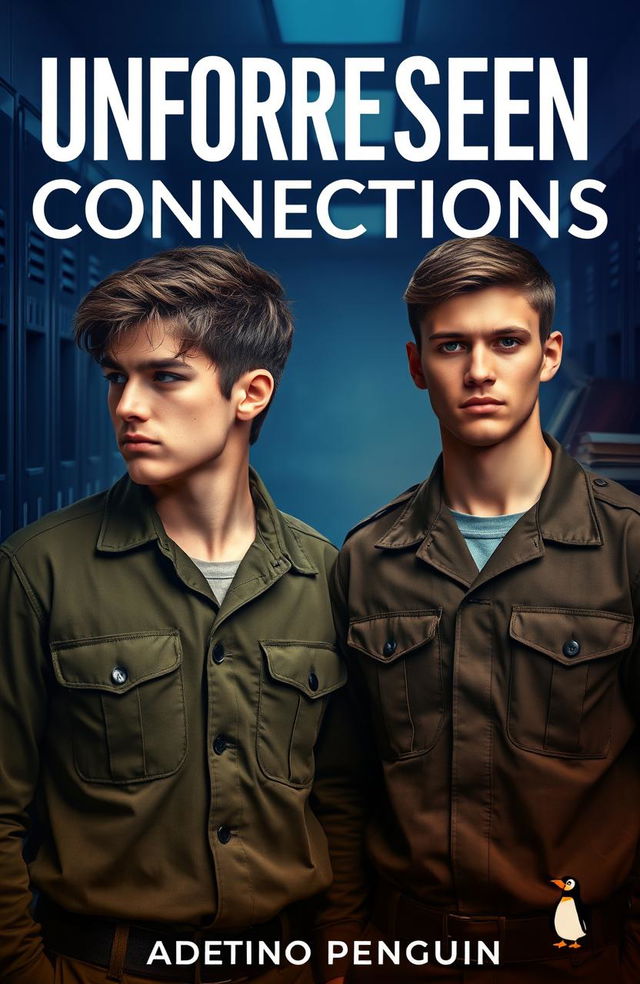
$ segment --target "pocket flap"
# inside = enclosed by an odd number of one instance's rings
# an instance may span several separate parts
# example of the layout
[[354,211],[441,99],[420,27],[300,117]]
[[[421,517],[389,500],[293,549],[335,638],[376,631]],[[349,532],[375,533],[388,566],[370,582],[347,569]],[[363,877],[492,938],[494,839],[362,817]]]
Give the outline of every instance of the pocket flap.
[[348,645],[383,663],[390,663],[433,640],[441,614],[440,610],[392,612],[355,620],[350,623],[347,638]]
[[182,650],[178,629],[167,629],[162,631],[126,633],[99,637],[51,642],[50,646],[56,680],[63,686],[70,688],[87,688],[121,694],[128,692],[131,688],[147,680],[160,677],[174,670],[182,662]]
[[294,687],[312,699],[324,696],[346,684],[347,674],[346,668],[335,647],[326,643],[289,640],[283,641],[266,640],[259,643],[265,655],[270,676],[277,681]]
[[510,634],[512,638],[542,653],[567,666],[606,656],[627,648],[631,643],[634,621],[632,616],[594,610],[513,606],[510,624]]

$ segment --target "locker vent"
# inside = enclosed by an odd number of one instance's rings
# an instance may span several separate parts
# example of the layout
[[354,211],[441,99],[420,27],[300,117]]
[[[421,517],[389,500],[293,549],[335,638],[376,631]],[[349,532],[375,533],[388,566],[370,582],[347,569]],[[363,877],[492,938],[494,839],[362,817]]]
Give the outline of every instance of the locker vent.
[[46,260],[46,249],[43,236],[33,229],[29,229],[29,233],[27,255],[27,273],[28,279],[40,284],[45,284]]
[[608,263],[609,285],[610,290],[617,290],[620,285],[620,244],[619,240],[614,240],[608,244]]
[[63,248],[61,253],[60,270],[60,287],[63,292],[75,294],[77,287],[77,267],[75,254],[69,248]]
[[88,283],[90,288],[96,286],[101,280],[100,260],[95,255],[90,255],[88,259]]
[[595,299],[595,269],[593,264],[587,264],[585,271],[585,298],[587,306],[590,307],[594,305]]
[[6,266],[7,248],[7,241],[6,216],[4,210],[0,209],[0,267]]

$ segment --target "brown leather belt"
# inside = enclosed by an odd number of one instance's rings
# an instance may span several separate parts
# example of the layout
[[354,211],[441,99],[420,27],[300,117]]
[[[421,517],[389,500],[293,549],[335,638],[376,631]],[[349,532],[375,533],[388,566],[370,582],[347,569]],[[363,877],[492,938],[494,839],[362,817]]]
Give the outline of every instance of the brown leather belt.
[[[569,948],[554,948],[558,938],[553,929],[553,909],[547,913],[520,917],[507,917],[500,915],[470,915],[431,908],[386,884],[376,895],[372,916],[372,923],[386,939],[406,941],[419,940],[430,944],[440,940],[443,956],[451,954],[451,944],[457,943],[458,962],[465,960],[464,943],[468,941],[471,961],[474,962],[478,944],[482,943],[492,949],[495,943],[499,943],[500,964],[555,959],[564,954],[572,955],[581,951]],[[581,940],[581,950],[590,951],[620,943],[624,920],[628,913],[628,903],[626,895],[619,894],[606,903],[589,907],[588,931],[585,939]]]
[[[50,900],[40,898],[35,915],[42,926],[46,951],[98,966],[108,971],[108,979],[118,981],[126,973],[157,980],[218,984],[248,980],[266,972],[275,965],[270,962],[258,963],[254,944],[262,942],[272,947],[276,943],[286,944],[285,917],[277,917],[266,923],[232,931],[208,928],[195,930],[193,926],[183,927],[158,923],[126,923],[100,917],[87,916],[67,911]],[[149,966],[149,957],[157,943],[161,941],[173,963],[178,941],[186,941],[198,948],[201,957],[195,964],[175,966],[156,960]],[[223,961],[207,967],[203,960],[207,941],[221,945],[215,959]],[[254,945],[254,962],[245,959],[247,942]],[[231,961],[234,948],[223,944],[239,942],[236,962]],[[186,957],[194,951],[187,949]]]

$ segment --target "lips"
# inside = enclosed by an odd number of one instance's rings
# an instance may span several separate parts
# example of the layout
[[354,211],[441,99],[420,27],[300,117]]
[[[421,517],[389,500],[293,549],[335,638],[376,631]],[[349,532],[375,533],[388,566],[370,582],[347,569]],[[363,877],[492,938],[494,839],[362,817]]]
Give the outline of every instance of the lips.
[[121,437],[120,442],[121,446],[126,447],[133,447],[145,445],[154,445],[160,443],[144,435],[138,434],[126,434]]
[[473,397],[465,401],[460,407],[465,408],[476,406],[499,406],[503,405],[503,402],[491,397]]

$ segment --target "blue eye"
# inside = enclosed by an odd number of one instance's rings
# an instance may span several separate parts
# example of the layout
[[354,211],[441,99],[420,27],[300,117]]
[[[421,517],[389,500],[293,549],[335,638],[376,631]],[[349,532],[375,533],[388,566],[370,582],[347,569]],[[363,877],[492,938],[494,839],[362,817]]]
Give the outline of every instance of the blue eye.
[[124,374],[116,371],[107,372],[103,377],[105,381],[112,385],[120,385],[124,383],[125,379]]
[[509,336],[505,336],[499,340],[500,344],[500,347],[507,349],[513,349],[519,346],[521,343],[517,338]]
[[440,349],[445,352],[452,353],[459,351],[461,343],[457,341],[451,341],[443,343],[440,347]]

